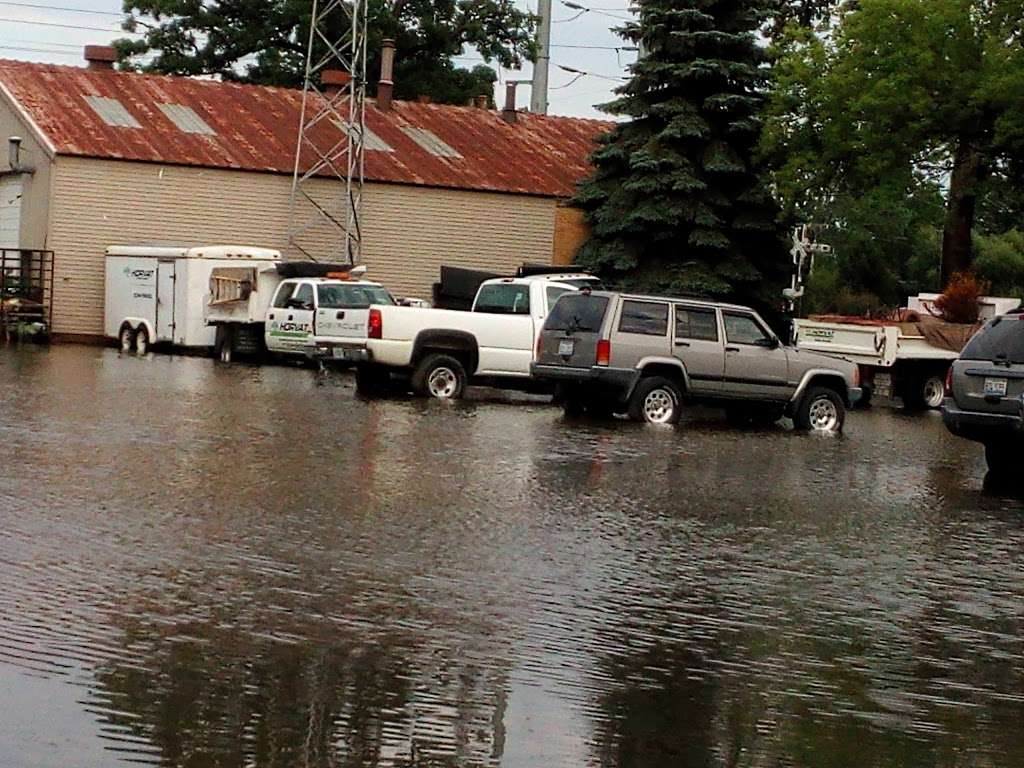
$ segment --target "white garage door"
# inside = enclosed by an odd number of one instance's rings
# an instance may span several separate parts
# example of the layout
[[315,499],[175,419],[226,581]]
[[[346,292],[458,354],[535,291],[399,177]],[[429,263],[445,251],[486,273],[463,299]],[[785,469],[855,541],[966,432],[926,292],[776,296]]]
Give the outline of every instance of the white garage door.
[[0,178],[0,248],[18,248],[20,244],[20,230],[22,191],[22,183],[20,178],[16,177]]

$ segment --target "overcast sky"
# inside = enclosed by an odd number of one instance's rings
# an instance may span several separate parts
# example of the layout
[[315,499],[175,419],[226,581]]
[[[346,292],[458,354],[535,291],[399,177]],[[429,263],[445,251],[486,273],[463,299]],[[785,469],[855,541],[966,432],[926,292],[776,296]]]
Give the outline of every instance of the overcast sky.
[[[628,0],[575,0],[574,4],[593,9],[584,13],[567,7],[559,0],[554,0],[552,35],[552,62],[549,80],[550,113],[591,117],[604,116],[593,107],[612,98],[612,90],[626,73],[626,66],[635,59],[635,52],[615,50],[629,45],[610,30],[629,16]],[[0,0],[0,57],[74,65],[82,65],[82,46],[92,43],[106,43],[125,34],[119,30],[121,0]],[[522,71],[500,71],[496,95],[497,104],[504,102],[504,79],[528,79],[532,73],[528,67]],[[519,106],[529,105],[529,87],[520,87],[518,97]],[[459,65],[470,66],[479,58],[468,52],[457,60]],[[535,11],[537,0],[519,0],[518,5]],[[558,65],[589,73],[583,76],[560,69]]]

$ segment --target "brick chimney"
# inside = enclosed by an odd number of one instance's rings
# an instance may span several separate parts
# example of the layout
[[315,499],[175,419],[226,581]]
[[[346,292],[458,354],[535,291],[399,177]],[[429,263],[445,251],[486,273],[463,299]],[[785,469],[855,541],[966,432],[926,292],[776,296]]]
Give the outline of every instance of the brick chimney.
[[88,69],[99,70],[112,70],[117,57],[116,49],[110,46],[96,45],[86,45],[84,49],[84,58],[87,63]]
[[502,112],[502,118],[509,123],[514,123],[517,121],[516,102],[516,91],[518,83],[517,81],[510,80],[506,82],[506,92],[505,103]]
[[343,90],[348,87],[351,81],[350,75],[346,72],[339,70],[323,70],[321,73],[321,85],[324,95],[331,99]]
[[487,94],[481,94],[474,97],[473,104],[476,108],[486,110],[489,106],[489,98]]
[[395,40],[385,38],[382,42],[381,57],[381,72],[378,86],[376,103],[379,110],[386,111],[391,109],[393,98],[393,68],[395,52]]

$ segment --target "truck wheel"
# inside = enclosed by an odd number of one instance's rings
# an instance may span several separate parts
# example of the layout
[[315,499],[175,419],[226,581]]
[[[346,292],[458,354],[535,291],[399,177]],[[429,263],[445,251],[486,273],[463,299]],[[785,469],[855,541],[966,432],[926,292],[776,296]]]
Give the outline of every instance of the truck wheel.
[[118,335],[119,345],[122,352],[129,352],[135,347],[135,333],[133,329],[129,324],[125,323],[121,328]]
[[628,415],[632,420],[655,424],[677,424],[681,416],[682,393],[676,384],[669,379],[659,376],[652,376],[641,379],[636,386],[629,400]]
[[356,369],[355,377],[357,393],[370,397],[379,395],[386,390],[390,382],[390,375],[387,370],[378,366],[366,365],[359,365]]
[[845,408],[838,394],[832,389],[825,387],[812,387],[805,394],[794,416],[794,425],[798,430],[826,433],[838,433],[842,431],[845,418]]
[[921,384],[921,398],[923,405],[929,409],[936,409],[940,407],[945,397],[945,384],[944,377],[937,375],[927,375]]
[[226,364],[231,362],[233,358],[234,346],[234,329],[229,325],[218,325],[216,330],[215,351],[218,360]]
[[135,348],[138,355],[143,356],[147,354],[148,352],[150,341],[148,332],[145,326],[140,326],[135,335]]
[[431,354],[426,357],[417,368],[412,377],[412,389],[419,394],[439,399],[458,399],[462,397],[467,383],[467,376],[464,366],[456,359],[448,355],[440,354]]

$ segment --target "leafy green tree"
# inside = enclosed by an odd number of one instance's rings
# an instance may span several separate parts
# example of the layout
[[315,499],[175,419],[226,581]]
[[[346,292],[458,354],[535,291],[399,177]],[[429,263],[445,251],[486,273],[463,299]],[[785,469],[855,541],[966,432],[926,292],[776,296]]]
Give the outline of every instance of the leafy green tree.
[[639,19],[620,30],[625,37],[643,45],[645,54],[633,65],[629,82],[618,89],[619,98],[603,108],[626,119],[605,136],[593,155],[594,175],[580,186],[576,199],[591,226],[591,235],[578,254],[579,261],[614,282],[640,288],[734,298],[758,304],[779,300],[780,287],[788,268],[788,258],[776,219],[777,210],[752,159],[762,126],[758,117],[764,84],[763,55],[755,34],[764,20],[765,3],[759,0],[646,0],[639,5]]
[[776,51],[775,86],[762,146],[776,169],[774,181],[788,211],[842,225],[841,203],[880,191],[892,199],[897,216],[922,208],[914,202],[940,196],[945,206],[941,255],[941,277],[943,285],[953,273],[970,267],[978,200],[992,171],[1009,165],[1024,147],[1024,4],[1019,0],[859,0],[857,7],[845,14],[833,34],[823,38],[792,26]]
[[[273,85],[298,86],[303,82],[311,12],[311,0],[124,0],[125,28],[143,36],[116,41],[121,66],[150,72],[186,75],[216,75],[225,79]],[[368,0],[368,87],[375,90],[381,40],[389,37],[396,40],[395,97],[403,99],[426,95],[439,102],[464,103],[478,94],[491,94],[496,75],[491,67],[482,65],[469,69],[457,67],[453,60],[467,47],[477,50],[488,62],[495,61],[510,69],[535,56],[534,17],[517,9],[511,0]],[[340,8],[334,21],[340,30],[347,22]],[[325,50],[320,40],[318,54]]]

